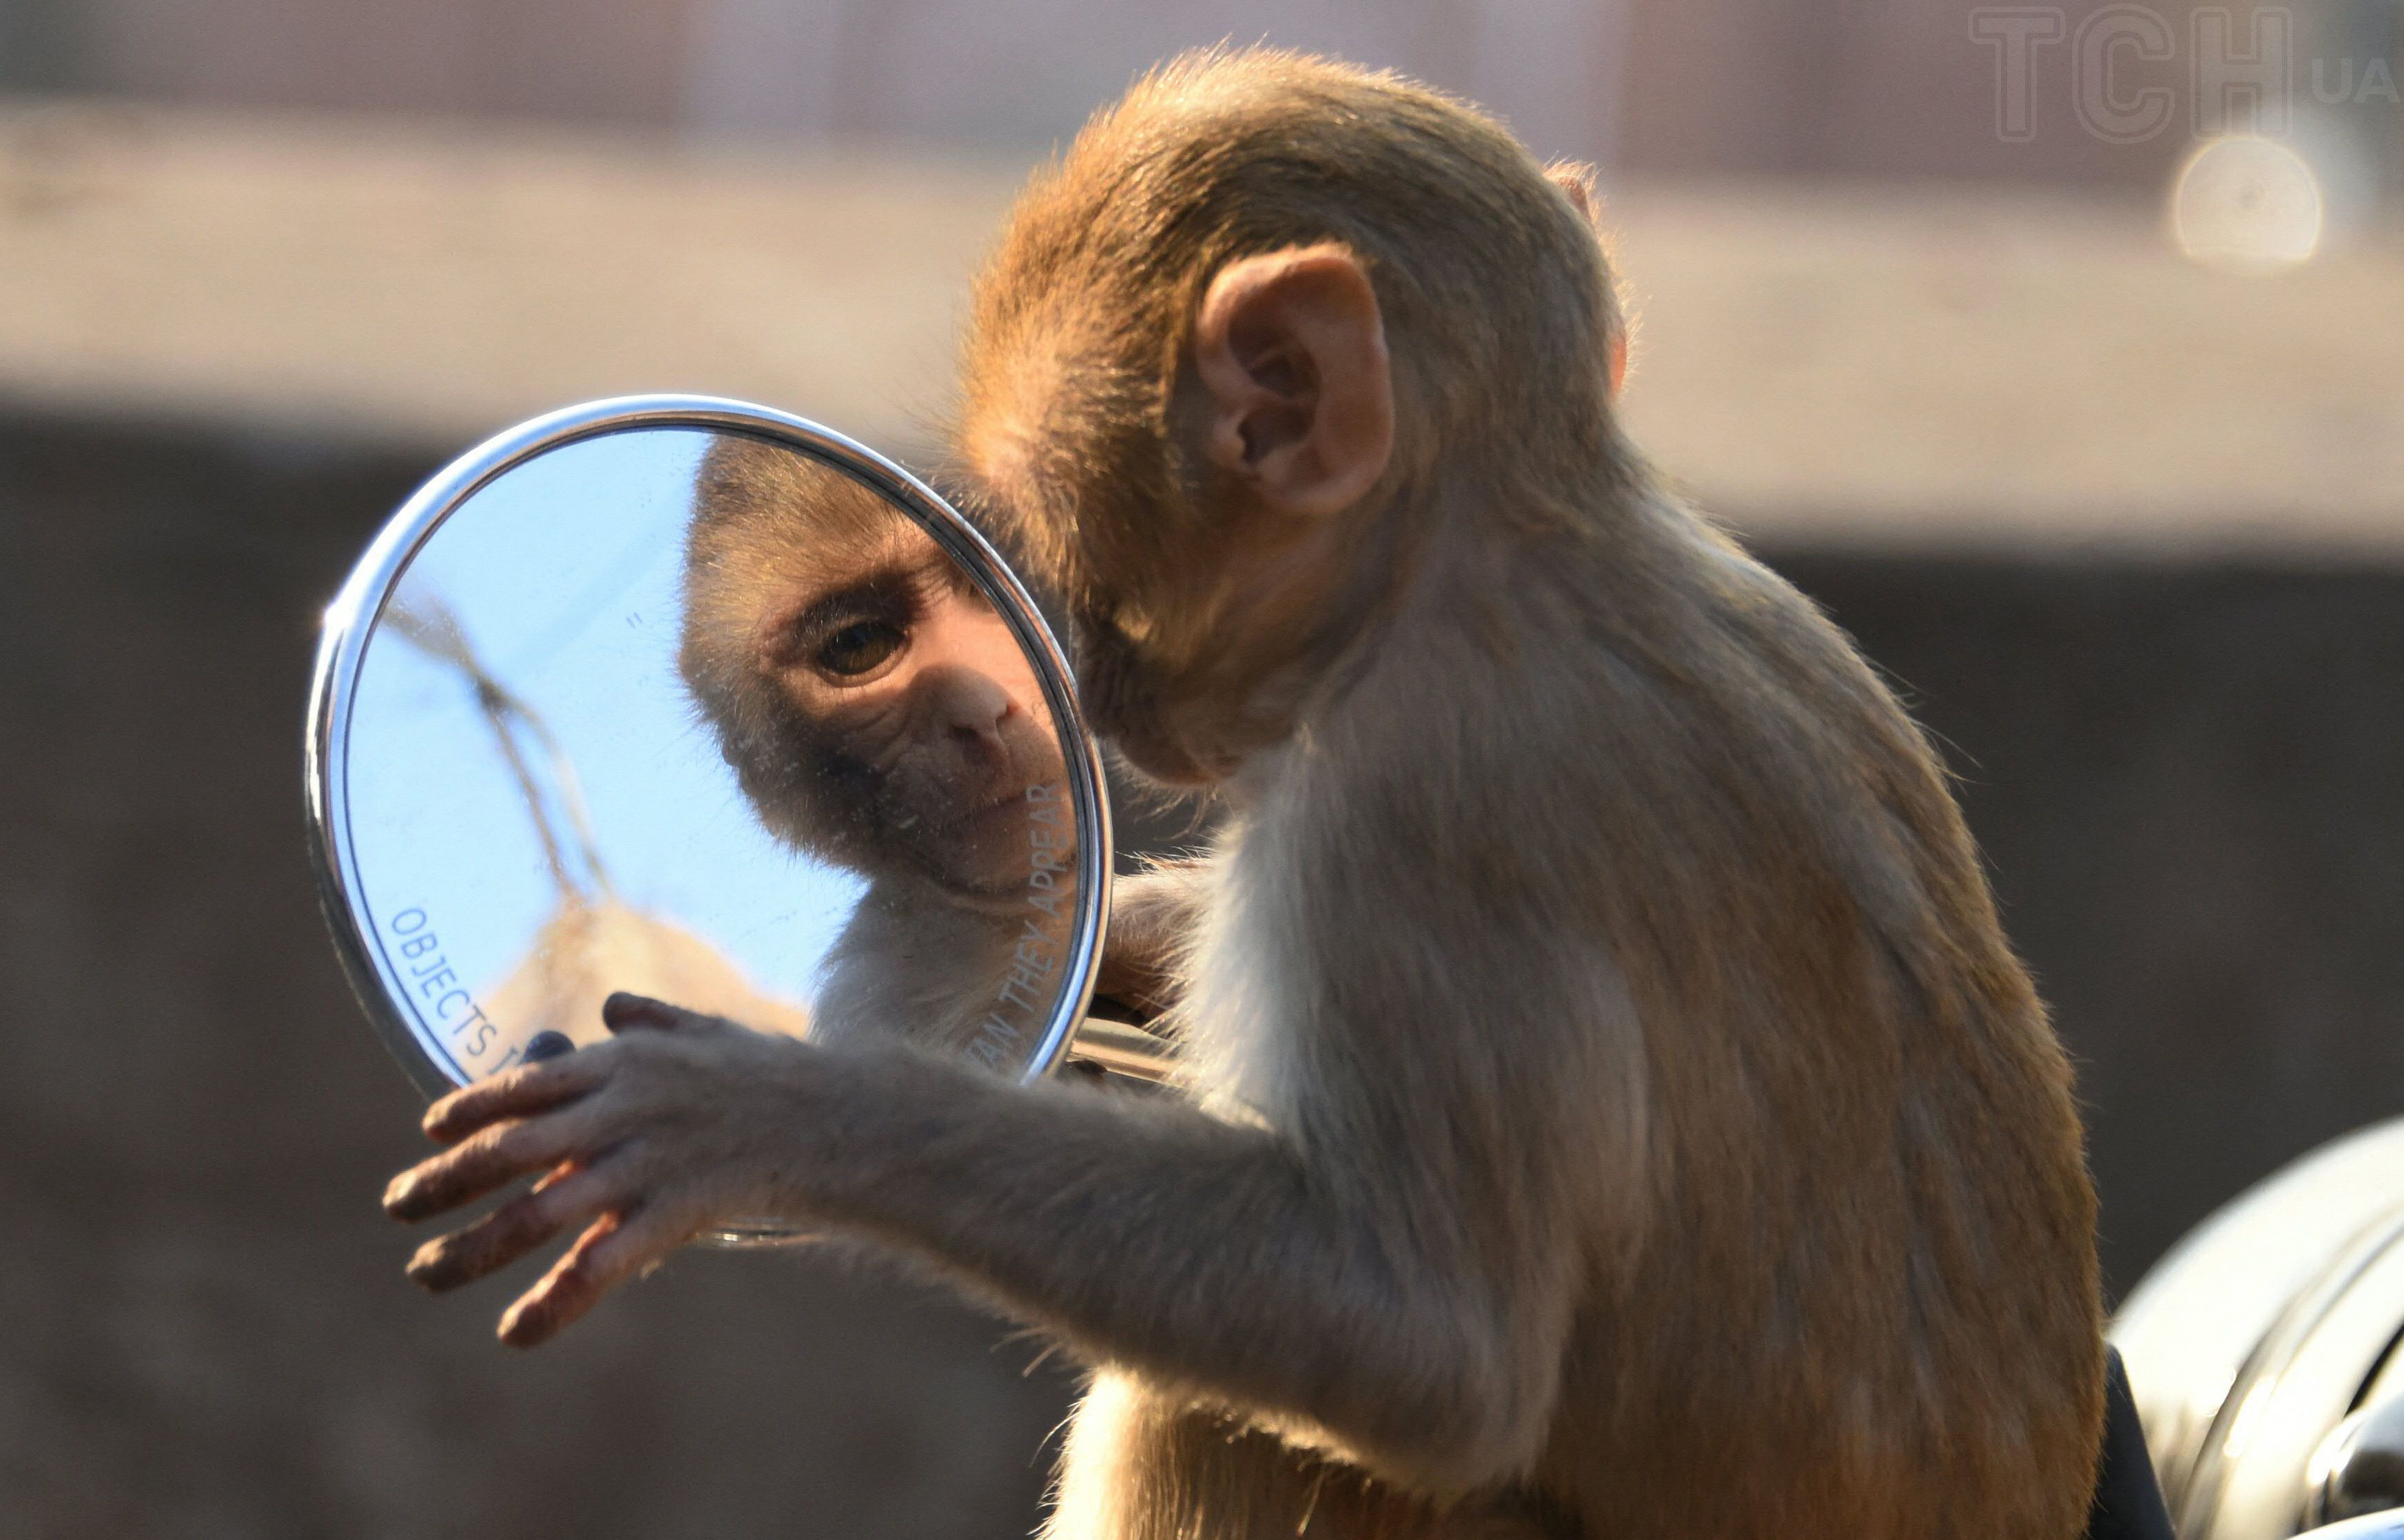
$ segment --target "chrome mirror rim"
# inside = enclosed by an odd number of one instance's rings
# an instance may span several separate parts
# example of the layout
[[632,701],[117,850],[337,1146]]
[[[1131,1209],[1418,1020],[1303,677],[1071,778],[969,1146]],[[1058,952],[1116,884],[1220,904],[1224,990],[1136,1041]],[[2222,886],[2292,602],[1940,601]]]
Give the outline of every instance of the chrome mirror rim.
[[796,449],[853,477],[908,511],[951,557],[974,576],[1031,659],[1060,739],[1078,840],[1079,915],[1067,946],[1065,986],[1021,1079],[1029,1083],[1051,1073],[1065,1055],[1091,1000],[1107,929],[1113,847],[1100,755],[1076,699],[1066,656],[1023,584],[981,533],[928,485],[896,463],[845,435],[799,416],[732,399],[666,394],[612,398],[567,407],[505,429],[450,462],[387,518],[324,612],[309,695],[303,750],[306,819],[319,901],[348,982],[383,1042],[421,1092],[436,1098],[465,1083],[445,1050],[392,1002],[401,989],[392,963],[365,942],[367,907],[348,821],[349,733],[357,683],[375,622],[417,553],[450,516],[505,471],[570,443],[632,431],[680,428],[741,434]]
[[2294,1540],[2404,1540],[2404,1507],[2367,1515],[2302,1532]]
[[2404,1118],[2359,1129],[2312,1151],[2251,1187],[2201,1222],[2151,1269],[2123,1303],[2110,1334],[2127,1362],[2151,1453],[2173,1521],[2192,1540],[2268,1540],[2294,1533],[2308,1516],[2313,1462],[2332,1427],[2381,1385],[2404,1290]]

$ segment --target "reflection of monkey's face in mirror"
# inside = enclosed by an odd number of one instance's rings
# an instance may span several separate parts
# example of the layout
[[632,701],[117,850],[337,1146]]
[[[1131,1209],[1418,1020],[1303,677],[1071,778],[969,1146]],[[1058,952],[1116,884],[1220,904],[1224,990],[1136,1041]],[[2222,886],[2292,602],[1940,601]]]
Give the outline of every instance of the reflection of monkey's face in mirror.
[[1062,757],[1031,666],[1008,625],[971,579],[915,521],[841,472],[764,441],[728,436],[704,456],[688,539],[681,671],[761,819],[791,845],[874,877],[913,871],[958,894],[1005,896],[1022,888],[1028,874],[1027,789],[1059,779]]

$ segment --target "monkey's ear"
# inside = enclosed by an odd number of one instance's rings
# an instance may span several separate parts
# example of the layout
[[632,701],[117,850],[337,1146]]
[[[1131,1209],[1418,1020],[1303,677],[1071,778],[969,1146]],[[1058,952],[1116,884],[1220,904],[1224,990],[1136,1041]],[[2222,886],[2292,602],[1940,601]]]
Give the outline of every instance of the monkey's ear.
[[[1600,232],[1601,201],[1596,188],[1595,167],[1580,161],[1556,161],[1544,166],[1544,175],[1565,196],[1588,224]],[[1612,337],[1608,366],[1609,392],[1614,400],[1620,395],[1627,372],[1628,354],[1626,334],[1622,330]]]
[[1194,364],[1209,403],[1205,451],[1209,460],[1237,476],[1272,511],[1314,518],[1343,511],[1367,494],[1386,470],[1394,445],[1392,385],[1380,308],[1366,272],[1356,255],[1339,245],[1323,244],[1236,259],[1215,274],[1199,304],[1194,330]]
[[1565,195],[1589,224],[1600,226],[1600,201],[1595,186],[1596,169],[1588,163],[1570,161],[1556,161],[1544,166],[1544,174]]

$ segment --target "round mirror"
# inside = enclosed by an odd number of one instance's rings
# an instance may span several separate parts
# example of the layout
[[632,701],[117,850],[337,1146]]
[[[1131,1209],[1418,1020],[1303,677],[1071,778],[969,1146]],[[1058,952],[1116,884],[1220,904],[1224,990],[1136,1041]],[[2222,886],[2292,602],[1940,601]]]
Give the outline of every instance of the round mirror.
[[620,989],[832,1043],[882,1033],[1015,1079],[1041,1076],[1061,1057],[1090,993],[1108,897],[1110,838],[1098,762],[1057,647],[1022,587],[969,524],[904,470],[837,433],[759,407],[701,399],[641,398],[571,409],[501,435],[444,469],[380,532],[327,614],[307,733],[312,823],[326,908],[356,992],[402,1064],[429,1095],[606,1036],[599,1003]]

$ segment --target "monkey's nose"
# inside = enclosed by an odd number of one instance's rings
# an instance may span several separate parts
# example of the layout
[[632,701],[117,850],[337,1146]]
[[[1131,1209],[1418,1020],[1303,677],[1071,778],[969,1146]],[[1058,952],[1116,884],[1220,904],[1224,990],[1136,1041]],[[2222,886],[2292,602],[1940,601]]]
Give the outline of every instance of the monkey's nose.
[[960,669],[946,680],[941,698],[941,717],[948,736],[971,763],[985,769],[999,766],[1009,757],[1003,733],[1013,715],[1021,709],[1016,701],[996,681],[974,670]]
[[1001,716],[980,721],[955,721],[952,726],[953,741],[972,764],[981,769],[997,769],[1008,761],[1008,749],[1001,732],[1002,723],[1015,706],[1012,704],[1005,707]]

